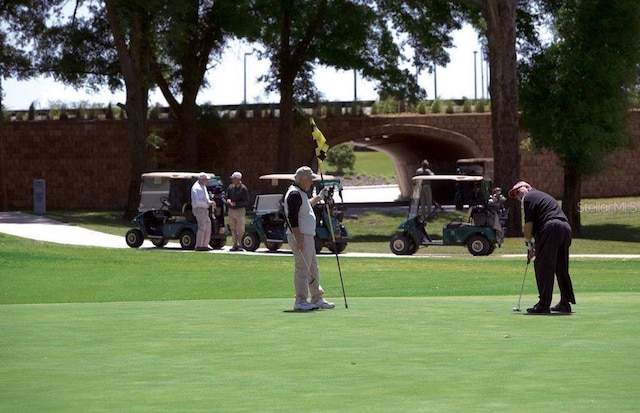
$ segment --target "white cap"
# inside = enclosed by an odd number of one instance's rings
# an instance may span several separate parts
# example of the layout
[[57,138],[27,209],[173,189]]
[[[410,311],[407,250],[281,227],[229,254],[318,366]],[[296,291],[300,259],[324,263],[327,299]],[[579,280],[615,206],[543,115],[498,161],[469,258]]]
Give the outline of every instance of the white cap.
[[313,171],[310,167],[306,166],[302,166],[296,170],[294,178],[296,180],[298,180],[302,178],[306,178],[317,179],[319,176],[313,172]]
[[200,172],[199,176],[198,174],[198,179],[208,179],[208,177],[206,173],[202,172]]
[[242,179],[242,173],[237,171],[233,173],[230,177],[230,178],[235,179],[233,178],[238,179]]

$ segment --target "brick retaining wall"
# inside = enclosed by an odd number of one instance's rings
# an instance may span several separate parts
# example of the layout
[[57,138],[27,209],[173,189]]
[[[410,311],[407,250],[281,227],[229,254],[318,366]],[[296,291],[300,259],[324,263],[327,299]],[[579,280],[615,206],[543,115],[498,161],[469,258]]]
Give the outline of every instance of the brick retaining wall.
[[[46,179],[47,209],[125,209],[129,176],[130,154],[129,130],[126,121],[119,120],[73,121],[48,121],[12,121],[3,123],[5,163],[0,170],[4,175],[9,209],[31,209],[33,205],[33,179]],[[259,181],[257,177],[262,174],[276,172],[278,119],[269,118],[258,119],[230,119],[213,128],[203,128],[199,134],[200,161],[201,169],[214,172],[226,179],[233,170],[241,170],[245,176],[244,180],[253,194],[270,192],[269,183]],[[635,149],[622,151],[612,157],[610,167],[602,174],[583,183],[582,197],[640,196],[640,186],[637,182],[640,173],[640,111],[634,111],[632,118],[632,128],[636,141]],[[562,195],[563,173],[554,154],[522,153],[522,178],[557,197]],[[482,150],[490,150],[491,133],[489,113],[451,116],[436,115],[426,122],[441,128],[451,128],[457,132],[473,136]],[[167,139],[168,144],[159,151],[149,150],[150,170],[176,170],[179,164],[179,141],[176,126],[171,120],[151,121],[149,128]],[[294,158],[301,164],[313,161],[308,155],[314,148],[306,127],[297,126],[294,141]],[[331,119],[323,119],[330,131]],[[371,117],[369,123],[376,123]],[[334,145],[340,142],[329,142]]]

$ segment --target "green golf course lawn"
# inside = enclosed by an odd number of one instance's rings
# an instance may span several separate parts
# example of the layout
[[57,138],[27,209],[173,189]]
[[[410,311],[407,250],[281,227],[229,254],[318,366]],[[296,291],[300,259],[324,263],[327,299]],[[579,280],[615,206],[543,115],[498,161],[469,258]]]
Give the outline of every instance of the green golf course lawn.
[[[341,258],[339,272],[333,255],[320,256],[323,287],[336,308],[305,313],[293,312],[292,260],[290,256],[172,253],[156,250],[112,249],[76,247],[37,242],[0,234],[0,411],[227,411],[538,411],[635,411],[640,403],[640,277],[640,260],[608,259],[573,259],[571,269],[578,303],[571,315],[531,316],[511,311],[517,302],[525,267],[523,259],[464,255],[440,258]],[[521,303],[523,310],[537,301],[534,277],[530,268]],[[339,276],[343,275],[348,307],[344,303]]]

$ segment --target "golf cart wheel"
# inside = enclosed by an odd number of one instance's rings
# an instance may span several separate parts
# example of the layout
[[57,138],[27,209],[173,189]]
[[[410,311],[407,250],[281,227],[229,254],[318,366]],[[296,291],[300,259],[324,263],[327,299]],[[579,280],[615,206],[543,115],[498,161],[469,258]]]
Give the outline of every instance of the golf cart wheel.
[[491,245],[487,238],[481,235],[473,235],[467,239],[466,244],[470,253],[475,256],[480,256],[489,255],[491,252]]
[[278,250],[282,245],[282,242],[272,242],[266,241],[265,244],[266,248],[270,251],[274,252]]
[[320,252],[324,246],[324,241],[316,235],[315,234],[314,239],[316,254],[320,253]]
[[221,249],[226,243],[226,237],[222,238],[219,238],[211,239],[210,244],[209,244],[211,248],[216,249]]
[[163,238],[161,239],[152,239],[151,241],[155,247],[160,248],[164,247],[168,242],[168,240]]
[[125,236],[125,239],[128,246],[132,248],[137,248],[141,246],[144,240],[144,237],[142,231],[136,228],[137,229],[132,229],[127,232]]
[[339,242],[335,243],[335,244],[332,242],[327,245],[327,247],[330,251],[334,253],[338,253],[338,254],[344,251],[348,243],[344,242]]
[[257,250],[260,244],[260,240],[258,235],[256,233],[252,232],[245,232],[242,238],[242,245],[243,249],[247,250],[252,252]]
[[414,254],[417,250],[417,246],[411,237],[402,233],[401,235],[394,235],[390,242],[390,248],[392,252],[396,255],[410,255]]
[[195,233],[191,230],[187,229],[182,232],[179,238],[179,241],[182,248],[188,250],[192,250],[195,248],[196,242],[196,237]]

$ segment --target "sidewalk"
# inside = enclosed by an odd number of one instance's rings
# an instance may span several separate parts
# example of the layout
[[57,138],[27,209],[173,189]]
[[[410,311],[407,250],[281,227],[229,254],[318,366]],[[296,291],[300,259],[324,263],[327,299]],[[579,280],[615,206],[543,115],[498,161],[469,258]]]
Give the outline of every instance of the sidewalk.
[[41,241],[72,245],[114,248],[129,248],[126,243],[124,236],[119,236],[98,232],[67,224],[39,216],[20,212],[0,212],[0,233],[4,233],[20,237]]
[[[87,229],[56,221],[41,216],[18,212],[0,212],[0,232],[24,238],[47,242],[70,245],[110,248],[128,248],[124,236],[113,235]],[[347,251],[339,256],[350,257],[389,257],[401,259],[411,258],[416,259],[437,257],[433,255],[396,256],[391,253],[382,254],[378,253],[351,253]],[[578,258],[640,259],[640,254],[571,254],[571,259]],[[182,251],[178,243],[170,242],[164,249],[174,251]],[[525,258],[525,254],[504,254],[502,258]],[[155,249],[154,245],[146,239],[141,247]],[[263,248],[255,252],[237,252],[232,254],[251,254],[262,253]],[[229,246],[211,253],[227,253]],[[290,254],[290,250],[284,249],[280,253]],[[265,253],[272,255],[277,253],[269,252],[264,248]],[[333,255],[323,253],[319,256]]]
[[[374,186],[354,186],[344,187],[342,193],[345,204],[374,203],[395,202],[401,195],[399,187],[396,185],[378,185]],[[334,193],[334,199],[339,202],[339,196]]]

